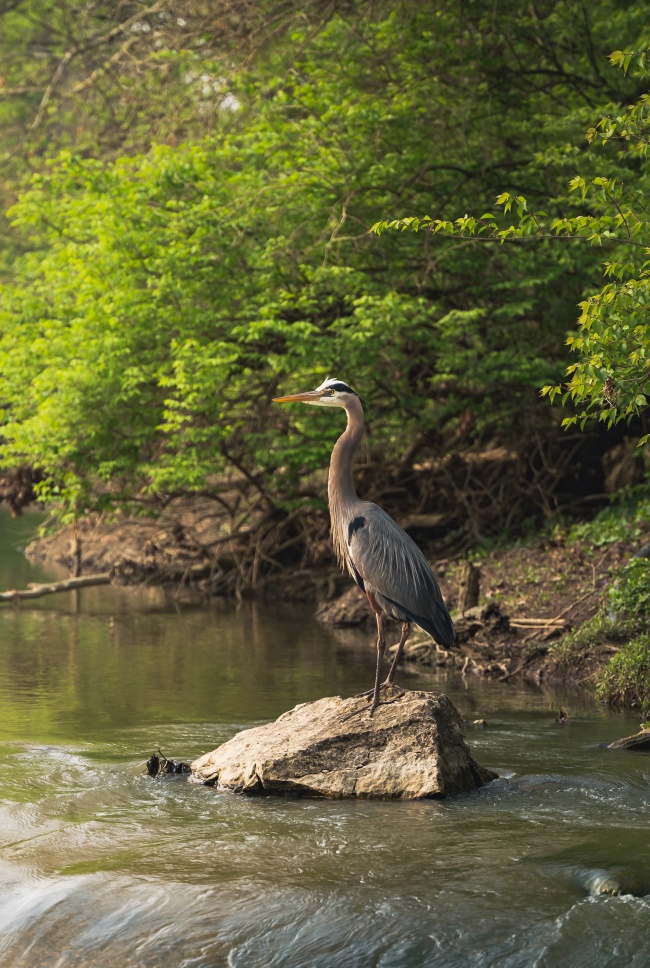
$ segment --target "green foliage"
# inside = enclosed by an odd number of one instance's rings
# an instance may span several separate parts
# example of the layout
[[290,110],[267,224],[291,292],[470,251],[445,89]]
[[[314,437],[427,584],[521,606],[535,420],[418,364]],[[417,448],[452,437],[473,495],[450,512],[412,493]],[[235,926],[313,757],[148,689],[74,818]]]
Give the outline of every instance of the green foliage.
[[567,537],[570,543],[580,543],[592,548],[600,548],[618,541],[636,541],[642,533],[642,525],[650,521],[650,500],[646,484],[616,496],[607,507],[598,512],[592,520],[570,526]]
[[[599,699],[614,705],[639,707],[645,716],[650,710],[650,639],[646,632],[650,618],[650,559],[634,557],[612,575],[605,598],[596,614],[589,620],[551,646],[550,652],[559,669],[571,670],[591,659],[597,659],[602,645],[622,644],[620,650],[597,674],[596,693]],[[624,538],[634,537],[634,527],[649,516],[647,503],[637,502],[636,512],[628,506],[609,509],[593,522],[573,532],[572,538],[596,547]]]
[[609,600],[610,608],[616,616],[627,617],[635,619],[646,619],[650,613],[650,560],[643,558],[634,558],[620,570],[617,580],[610,591]]
[[[323,21],[307,22],[299,11],[244,70],[228,73],[228,93],[240,109],[219,113],[222,91],[214,91],[213,124],[198,137],[184,86],[189,54],[173,39],[145,53],[147,67],[165,60],[169,80],[148,106],[147,85],[138,89],[138,71],[118,76],[136,88],[134,137],[124,135],[121,100],[115,143],[133,152],[116,160],[114,143],[101,160],[88,157],[92,134],[71,138],[76,106],[62,98],[57,104],[67,150],[38,169],[10,213],[26,254],[15,260],[2,291],[0,355],[1,465],[29,463],[43,472],[42,497],[62,503],[70,515],[175,493],[219,488],[224,473],[254,478],[268,501],[291,505],[311,473],[322,468],[340,424],[331,414],[269,407],[274,393],[311,386],[330,372],[355,384],[380,416],[372,428],[386,460],[413,459],[428,448],[480,445],[498,433],[529,433],[550,422],[537,405],[537,387],[561,379],[563,342],[576,304],[601,271],[595,248],[558,248],[555,229],[535,247],[467,244],[512,229],[500,219],[513,206],[519,211],[521,237],[539,233],[532,212],[549,194],[561,199],[567,171],[582,154],[578,132],[593,114],[595,100],[603,111],[635,89],[632,80],[606,66],[605,54],[616,43],[624,50],[644,33],[645,4],[551,2],[541,35],[537,11],[506,2],[496,18],[492,3],[422,5],[414,2],[363,7],[357,18],[343,5]],[[396,208],[432,212],[440,249],[410,232],[393,233],[380,243],[368,232],[378,213]],[[192,71],[220,77],[225,54],[197,41],[191,52]],[[604,186],[585,182],[584,202],[604,219],[619,176]],[[170,97],[166,120],[155,127],[172,143],[148,147],[147,126],[162,109],[162,90]],[[486,211],[500,190],[503,209],[496,215],[450,222],[452,211]],[[633,170],[612,151],[613,132],[605,145],[614,167]]]
[[[230,34],[222,18],[220,29],[203,16],[193,0],[160,0],[150,5],[125,2],[74,0],[13,0],[0,6],[0,217],[0,274],[5,275],[21,245],[21,236],[11,231],[4,212],[31,173],[41,169],[44,161],[67,148],[79,156],[97,155],[112,159],[123,152],[141,151],[155,141],[201,135],[224,115],[222,83],[227,70]],[[227,0],[222,5],[222,17],[228,18]],[[210,60],[205,58],[205,49],[211,50]]]
[[192,139],[213,129],[236,105],[228,89],[228,76],[255,51],[262,52],[274,31],[263,32],[264,23],[272,19],[275,30],[289,27],[298,14],[311,29],[317,29],[324,16],[316,5],[268,0],[221,0],[218,16],[209,16],[205,7],[190,0],[158,0],[150,4],[104,0],[12,0],[0,6],[0,58],[3,62],[0,83],[0,164],[4,177],[13,177],[39,166],[39,158],[56,155],[63,147],[80,154],[101,152],[105,157],[145,149],[156,141]]
[[[469,243],[488,242],[528,244],[553,240],[576,240],[607,248],[608,259],[604,263],[605,285],[581,299],[577,333],[568,336],[567,345],[581,357],[567,368],[567,385],[545,385],[541,392],[553,402],[558,396],[565,404],[569,399],[580,409],[563,420],[565,428],[595,418],[609,426],[637,415],[646,409],[650,390],[650,329],[646,321],[650,304],[650,216],[646,201],[649,188],[647,158],[650,145],[650,95],[644,93],[629,107],[604,116],[586,132],[586,141],[595,148],[599,174],[576,174],[569,182],[570,198],[548,198],[545,204],[559,213],[533,211],[526,196],[503,190],[495,200],[500,208],[477,217],[466,215],[451,220],[429,216],[382,220],[372,227],[379,235],[388,228],[401,231],[426,229],[435,236],[466,239]],[[638,53],[629,50],[611,53],[610,61],[626,71],[634,63],[636,76],[646,80],[646,49]],[[582,163],[584,172],[594,167],[594,159]]]
[[650,714],[650,636],[644,634],[629,643],[617,654],[612,659],[600,675],[596,694],[599,699],[612,705],[621,706],[632,706],[638,708],[643,716]]
[[639,631],[638,621],[627,616],[614,616],[604,607],[590,619],[574,630],[563,636],[549,647],[549,651],[559,669],[573,670],[588,658],[596,653],[599,647],[605,644],[625,642]]

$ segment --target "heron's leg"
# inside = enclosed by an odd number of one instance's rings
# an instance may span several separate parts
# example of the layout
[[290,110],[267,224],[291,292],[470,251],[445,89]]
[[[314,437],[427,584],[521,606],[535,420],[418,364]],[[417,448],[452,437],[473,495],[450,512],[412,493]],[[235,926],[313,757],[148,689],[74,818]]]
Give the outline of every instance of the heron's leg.
[[370,706],[369,715],[372,716],[379,703],[379,697],[381,685],[381,674],[385,645],[384,616],[382,612],[376,610],[376,617],[378,634],[377,643],[377,655],[376,674],[372,700]]
[[406,641],[411,631],[411,624],[409,621],[405,621],[402,625],[401,636],[397,649],[384,684],[392,686],[397,666],[402,655]]
[[[365,698],[369,699],[372,695],[372,700],[369,706],[364,706],[350,713],[343,718],[342,723],[350,719],[369,708],[369,716],[372,716],[379,703],[379,695],[382,684],[380,682],[383,659],[385,648],[384,617],[380,611],[376,609],[375,613],[378,633],[377,640],[377,658],[375,682],[373,689],[367,691],[356,695],[355,698]],[[375,606],[371,599],[371,605]]]
[[375,616],[377,624],[378,634],[376,646],[377,650],[377,669],[375,683],[373,687],[360,693],[356,694],[354,698],[364,698],[369,699],[373,696],[373,702],[377,692],[377,681],[381,674],[381,668],[384,650],[385,650],[385,637],[382,642],[382,631],[379,626],[383,626],[383,614],[379,611],[375,611]]

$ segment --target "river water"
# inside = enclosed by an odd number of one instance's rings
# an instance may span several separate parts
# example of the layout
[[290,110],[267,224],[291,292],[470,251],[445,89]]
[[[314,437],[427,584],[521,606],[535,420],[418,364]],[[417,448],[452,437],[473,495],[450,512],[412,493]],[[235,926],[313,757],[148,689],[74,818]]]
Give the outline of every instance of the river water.
[[[303,799],[245,798],[186,783],[182,776],[153,781],[141,772],[153,748],[188,762],[245,727],[268,721],[299,702],[370,687],[374,654],[366,633],[322,630],[305,609],[281,606],[183,608],[153,592],[100,587],[0,609],[0,968],[102,968],[219,966],[292,968],[466,966],[650,966],[650,899],[650,757],[606,751],[603,744],[635,730],[639,719],[606,713],[587,697],[426,673],[402,673],[401,684],[446,691],[468,719],[485,718],[488,727],[467,732],[475,757],[502,778],[476,793],[448,801],[396,802],[333,802]],[[18,553],[35,522],[0,520],[0,587],[19,587],[46,576]],[[588,890],[604,876],[617,876],[622,896],[593,896]],[[570,725],[557,726],[552,706],[561,702],[572,713]]]

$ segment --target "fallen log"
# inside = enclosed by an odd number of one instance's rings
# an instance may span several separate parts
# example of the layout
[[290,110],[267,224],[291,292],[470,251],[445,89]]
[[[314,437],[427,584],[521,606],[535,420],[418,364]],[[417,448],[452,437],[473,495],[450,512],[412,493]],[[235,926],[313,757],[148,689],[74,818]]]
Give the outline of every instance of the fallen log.
[[8,590],[0,593],[0,602],[5,601],[11,602],[36,598],[49,594],[90,586],[110,583],[110,576],[107,572],[99,574],[74,577],[55,582],[38,584],[32,582],[27,589],[19,590]]
[[625,737],[614,741],[608,745],[608,749],[639,751],[646,751],[650,750],[650,729],[646,728],[631,736]]

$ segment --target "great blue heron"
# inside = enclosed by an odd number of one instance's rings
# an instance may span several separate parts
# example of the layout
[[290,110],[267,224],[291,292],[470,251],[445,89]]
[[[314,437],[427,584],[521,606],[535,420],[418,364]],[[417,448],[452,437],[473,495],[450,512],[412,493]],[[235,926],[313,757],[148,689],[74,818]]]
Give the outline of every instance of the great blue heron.
[[[377,621],[377,661],[375,682],[370,705],[370,716],[378,706],[381,685],[392,685],[396,669],[413,623],[426,631],[443,647],[450,648],[455,640],[454,627],[437,583],[423,554],[406,532],[378,505],[358,499],[352,473],[353,456],[364,432],[364,411],[359,396],[343,381],[328,378],[315,390],[274,398],[277,403],[298,402],[327,407],[343,407],[347,415],[347,427],[334,446],[331,457],[328,485],[328,494],[333,542],[339,565],[348,571],[367,597]],[[394,658],[384,683],[380,684],[382,664],[385,648],[385,615],[402,622],[401,635]]]

